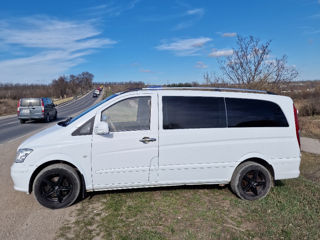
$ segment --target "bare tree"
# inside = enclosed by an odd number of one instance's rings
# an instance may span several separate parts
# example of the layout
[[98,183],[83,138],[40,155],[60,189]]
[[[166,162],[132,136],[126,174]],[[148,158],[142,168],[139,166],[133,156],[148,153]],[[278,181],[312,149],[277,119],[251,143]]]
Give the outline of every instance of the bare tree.
[[238,36],[237,43],[237,48],[233,49],[233,54],[218,61],[222,73],[228,82],[239,85],[243,85],[259,87],[264,87],[267,85],[279,85],[279,83],[291,81],[295,79],[298,75],[297,70],[293,67],[288,66],[287,61],[287,56],[285,55],[280,58],[271,58],[270,41],[263,43],[258,39],[251,36],[249,37],[244,37]]
[[66,95],[68,86],[68,80],[66,76],[61,76],[57,79],[52,81],[52,87],[55,96],[64,97]]

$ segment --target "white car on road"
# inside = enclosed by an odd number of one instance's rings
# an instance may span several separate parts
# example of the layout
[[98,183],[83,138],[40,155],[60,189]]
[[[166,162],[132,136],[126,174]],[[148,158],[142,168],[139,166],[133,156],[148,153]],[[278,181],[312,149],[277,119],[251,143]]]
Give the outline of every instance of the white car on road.
[[29,138],[19,146],[16,158],[11,170],[11,174],[16,190],[34,194],[37,200],[44,206],[51,208],[61,208],[71,205],[82,192],[93,191],[164,186],[210,184],[229,184],[236,195],[243,199],[253,200],[265,197],[272,186],[274,180],[299,177],[300,153],[299,131],[297,113],[291,98],[260,91],[228,89],[214,89],[192,88],[187,89],[165,88],[147,88],[115,94],[73,119],[64,121]]

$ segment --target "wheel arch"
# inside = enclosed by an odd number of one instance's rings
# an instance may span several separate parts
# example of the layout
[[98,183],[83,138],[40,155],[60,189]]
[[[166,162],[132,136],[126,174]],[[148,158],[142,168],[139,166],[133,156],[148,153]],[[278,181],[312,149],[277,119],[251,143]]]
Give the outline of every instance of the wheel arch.
[[268,163],[269,162],[259,157],[251,157],[249,158],[248,158],[244,160],[239,163],[238,164],[235,169],[236,169],[242,164],[249,161],[257,163],[265,167],[270,173],[273,179],[274,179],[275,175],[273,166],[272,165]]
[[40,171],[49,166],[58,163],[68,165],[75,169],[79,177],[81,185],[80,191],[83,197],[85,195],[86,189],[85,180],[83,175],[79,169],[76,166],[69,162],[62,160],[53,160],[44,163],[38,166],[33,172],[29,181],[28,192],[29,194],[32,193],[33,189],[33,184],[36,177],[40,172]]

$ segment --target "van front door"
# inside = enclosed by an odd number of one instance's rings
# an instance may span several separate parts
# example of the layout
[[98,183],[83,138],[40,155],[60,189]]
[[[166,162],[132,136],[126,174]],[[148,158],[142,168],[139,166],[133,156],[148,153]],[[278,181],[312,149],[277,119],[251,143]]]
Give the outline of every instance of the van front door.
[[92,167],[93,183],[94,189],[111,189],[143,186],[156,181],[155,174],[158,169],[158,114],[157,93],[141,94],[138,96],[133,95],[124,97],[112,105],[103,110],[98,112],[95,121],[95,127],[100,121],[104,121],[108,123],[110,132],[104,135],[99,135],[93,132],[92,153]]

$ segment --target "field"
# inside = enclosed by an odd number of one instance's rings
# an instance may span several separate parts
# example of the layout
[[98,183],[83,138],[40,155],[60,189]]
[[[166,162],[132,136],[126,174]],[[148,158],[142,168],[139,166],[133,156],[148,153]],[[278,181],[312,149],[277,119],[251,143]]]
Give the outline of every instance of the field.
[[299,116],[299,121],[301,133],[301,136],[315,138],[320,139],[320,115],[317,115],[313,116]]
[[15,114],[17,110],[17,100],[11,99],[0,99],[0,116],[8,115],[13,114]]
[[91,194],[84,200],[78,203],[77,209],[60,230],[58,234],[58,239],[97,239],[101,238],[108,239],[320,239],[320,156],[302,153],[301,176],[297,179],[278,181],[267,197],[259,201],[249,202],[238,199],[227,187],[211,186],[200,186],[138,190],[114,191]]

